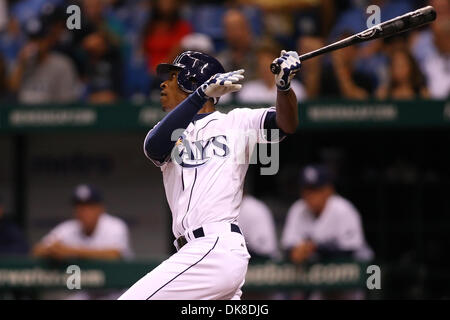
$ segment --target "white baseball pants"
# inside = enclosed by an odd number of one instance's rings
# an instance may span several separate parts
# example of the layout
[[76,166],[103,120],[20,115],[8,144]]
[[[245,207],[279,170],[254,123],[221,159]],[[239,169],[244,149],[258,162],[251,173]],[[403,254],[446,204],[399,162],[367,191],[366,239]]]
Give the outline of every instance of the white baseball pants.
[[215,299],[224,300],[240,300],[242,293],[241,288],[244,283],[250,256],[247,250],[244,238],[241,234],[229,231],[230,224],[224,224],[224,227],[211,229],[223,229],[219,232],[206,232],[204,237],[193,239],[183,246],[180,250],[142,278],[121,296],[118,300],[197,300],[206,299],[211,300]]

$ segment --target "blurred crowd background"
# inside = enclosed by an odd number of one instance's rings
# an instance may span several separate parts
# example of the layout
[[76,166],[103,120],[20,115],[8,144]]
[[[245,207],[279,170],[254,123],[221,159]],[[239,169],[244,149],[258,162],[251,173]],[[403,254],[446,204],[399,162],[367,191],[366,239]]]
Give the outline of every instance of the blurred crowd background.
[[[280,144],[280,170],[276,176],[260,176],[260,164],[249,167],[245,211],[256,214],[246,222],[268,236],[267,243],[255,234],[254,241],[263,245],[251,253],[277,261],[283,256],[295,263],[302,262],[317,248],[310,239],[294,253],[281,243],[290,224],[295,241],[297,224],[287,222],[290,215],[295,217],[300,194],[299,169],[309,164],[325,164],[337,178],[325,184],[319,204],[338,194],[349,201],[348,209],[349,219],[338,219],[343,226],[349,222],[359,236],[361,248],[369,250],[383,271],[381,298],[448,298],[450,199],[448,195],[450,176],[449,124],[435,127],[426,124],[447,121],[427,116],[434,103],[447,104],[450,92],[450,0],[241,0],[228,1],[184,0],[0,0],[0,108],[33,105],[56,106],[115,105],[123,111],[117,115],[127,117],[126,108],[132,105],[158,107],[160,79],[154,72],[158,63],[171,61],[183,50],[202,51],[218,57],[227,71],[244,68],[246,78],[241,92],[221,98],[220,104],[267,106],[275,102],[277,87],[268,67],[282,49],[308,52],[367,28],[367,6],[376,4],[381,10],[381,22],[427,5],[434,5],[439,18],[429,26],[390,39],[378,40],[344,49],[306,61],[291,85],[301,104],[326,99],[339,105],[351,100],[363,101],[362,107],[381,100],[400,101],[415,110],[413,116],[425,119],[419,126],[411,128],[401,122],[364,128],[355,121],[344,127],[302,128]],[[170,211],[166,203],[160,170],[149,163],[141,151],[147,128],[105,130],[99,122],[95,131],[60,128],[34,131],[0,132],[0,254],[59,258],[156,259],[173,252]],[[67,29],[67,7],[74,4],[81,8],[81,29]],[[311,294],[277,295],[262,298],[310,298]],[[338,228],[330,228],[329,235],[336,233]],[[90,232],[81,233],[81,226]]]
[[[0,100],[25,104],[85,102],[103,104],[126,100],[137,102],[157,100],[160,81],[155,74],[156,64],[171,61],[182,50],[198,50],[217,56],[227,69],[246,68],[246,85],[242,93],[223,99],[222,103],[236,102],[273,101],[273,95],[258,95],[258,90],[274,88],[273,78],[267,67],[282,49],[307,52],[366,29],[369,15],[365,12],[369,5],[378,5],[381,10],[381,20],[385,21],[428,4],[435,6],[439,19],[429,27],[391,39],[375,41],[341,50],[329,55],[305,62],[294,87],[299,100],[333,97],[355,99],[406,99],[423,98],[446,99],[450,92],[450,69],[448,59],[450,48],[450,5],[448,1],[436,0],[279,0],[192,1],[174,0],[82,0],[77,1],[55,0],[0,0]],[[68,30],[65,23],[69,16],[65,9],[73,3],[81,7],[81,30]]]

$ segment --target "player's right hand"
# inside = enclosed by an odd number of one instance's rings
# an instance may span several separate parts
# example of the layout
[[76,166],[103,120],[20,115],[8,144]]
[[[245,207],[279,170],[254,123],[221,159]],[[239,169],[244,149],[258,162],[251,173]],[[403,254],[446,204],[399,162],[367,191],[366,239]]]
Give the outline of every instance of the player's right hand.
[[243,85],[236,83],[245,78],[243,74],[245,72],[244,68],[239,70],[226,73],[220,73],[216,74],[204,83],[196,90],[199,95],[203,97],[210,98],[217,98],[222,96],[228,93],[239,91]]
[[295,74],[299,71],[301,64],[298,54],[294,51],[288,51],[282,50],[280,57],[275,59],[273,62],[279,65],[281,70],[276,76],[275,74],[275,79],[278,90],[285,91],[290,90],[290,83]]

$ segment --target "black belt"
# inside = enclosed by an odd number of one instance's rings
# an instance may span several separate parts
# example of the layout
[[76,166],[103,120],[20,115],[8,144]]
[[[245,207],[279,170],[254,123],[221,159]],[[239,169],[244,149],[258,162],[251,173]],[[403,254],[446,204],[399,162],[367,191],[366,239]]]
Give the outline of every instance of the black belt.
[[[182,235],[176,239],[176,242],[178,246],[178,250],[182,248],[188,242],[185,237],[185,236]],[[202,227],[199,228],[192,231],[193,235],[196,238],[204,237],[205,236],[204,231]],[[241,234],[243,234],[242,233],[238,225],[234,224],[231,224],[231,232],[235,232]]]

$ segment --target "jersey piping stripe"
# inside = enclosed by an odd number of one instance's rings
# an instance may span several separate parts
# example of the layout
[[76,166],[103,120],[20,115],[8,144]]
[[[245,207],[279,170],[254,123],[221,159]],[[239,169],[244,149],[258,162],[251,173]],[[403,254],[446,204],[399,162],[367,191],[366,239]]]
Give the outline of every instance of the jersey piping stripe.
[[[189,210],[190,206],[191,199],[194,186],[195,186],[197,175],[197,167],[195,170],[195,175],[194,182],[191,189],[190,196],[187,209],[184,216],[182,220],[182,226],[185,231],[186,229],[186,227],[184,225],[184,221]],[[219,120],[217,119],[212,119],[206,123],[203,127],[198,130],[196,135],[196,139],[198,139],[198,135],[200,131],[206,127],[209,123],[215,120]]]
[[[266,110],[261,117],[260,122],[259,128],[261,133],[260,134],[262,135],[263,139],[265,139],[264,134],[264,128],[265,130],[263,120],[265,120],[265,118],[268,112],[268,110]],[[266,133],[267,135],[267,132]]]
[[196,182],[197,174],[197,168],[195,168],[195,175],[193,184],[191,189],[190,196],[187,209],[185,214],[182,220],[182,226],[185,230],[187,228],[184,225],[184,221],[187,214],[189,210],[190,206],[191,199],[192,197],[192,193]]
[[206,127],[209,123],[213,121],[217,120],[219,119],[212,119],[208,121],[203,127],[198,130],[196,135],[196,139],[198,139],[198,135],[200,131]]
[[264,120],[267,113],[267,109],[262,115],[260,119],[260,122],[259,129],[264,129],[263,124],[263,118]]
[[170,283],[184,273],[202,261],[215,247],[218,242],[219,238],[218,236],[212,248],[199,260],[190,266],[180,273],[170,280],[165,284],[158,289],[151,295],[145,300],[148,300],[153,296],[159,291]]
[[185,188],[184,181],[183,167],[181,167],[181,173],[182,187],[183,192]]

